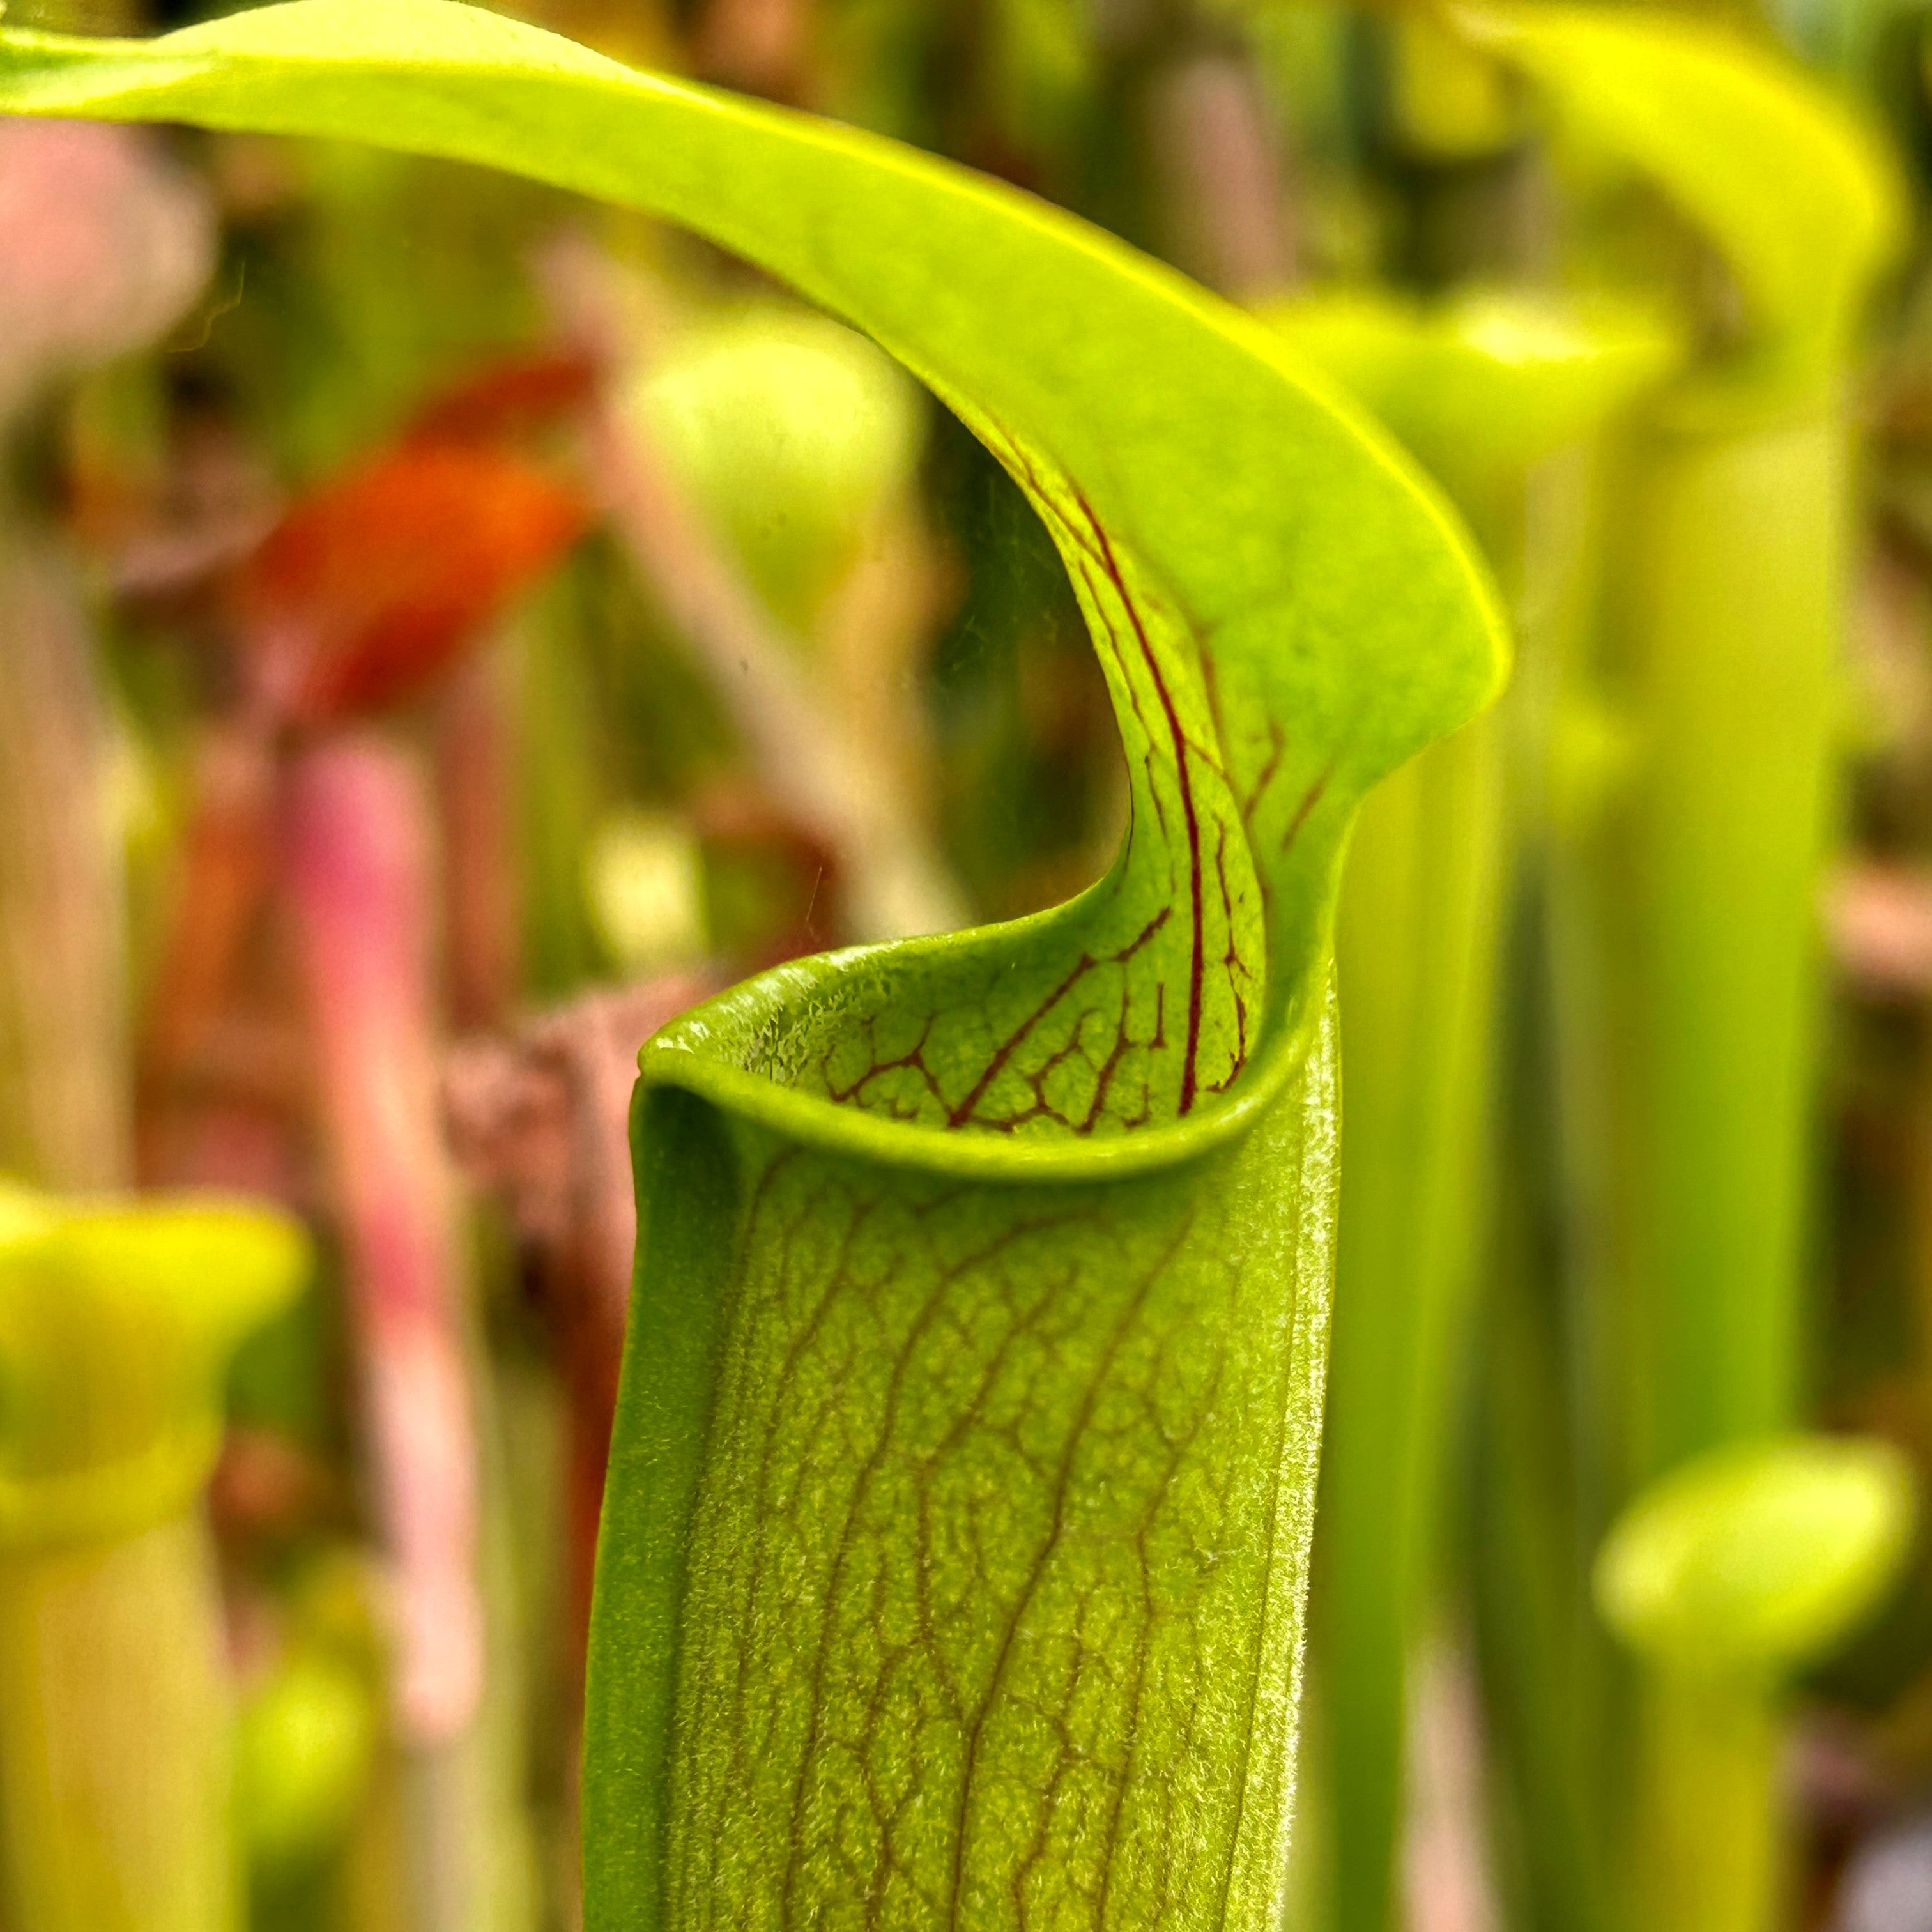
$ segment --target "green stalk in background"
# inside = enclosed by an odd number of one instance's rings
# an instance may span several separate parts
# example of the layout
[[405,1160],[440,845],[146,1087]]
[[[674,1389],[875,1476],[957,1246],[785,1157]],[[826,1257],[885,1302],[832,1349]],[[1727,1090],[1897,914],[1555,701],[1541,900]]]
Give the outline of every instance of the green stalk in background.
[[1540,697],[1552,639],[1529,634],[1522,614],[1528,478],[1538,460],[1586,437],[1660,374],[1672,353],[1667,338],[1632,316],[1472,292],[1427,309],[1364,296],[1304,299],[1268,313],[1288,340],[1371,408],[1443,483],[1478,533],[1525,630],[1518,680],[1502,705],[1414,759],[1367,801],[1352,845],[1336,934],[1343,1038],[1344,1160],[1322,1511],[1316,1546],[1315,1660],[1326,1715],[1328,1798],[1333,1815],[1334,1922],[1345,1932],[1381,1932],[1395,1921],[1412,1664],[1438,1602],[1442,1520],[1452,1496],[1458,1402],[1488,1210],[1496,1045],[1493,1000],[1501,935],[1513,912],[1519,850],[1546,755]]
[[1606,1622],[1643,1660],[1640,1730],[1650,1776],[1639,1788],[1634,1923],[1707,1932],[1756,1932],[1786,1918],[1793,1848],[1778,1792],[1784,1688],[1795,1670],[1830,1650],[1870,1610],[1903,1566],[1914,1512],[1910,1468],[1896,1449],[1872,1440],[1789,1436],[1727,1447],[1692,1457],[1642,1492],[1616,1525],[1595,1568],[1596,1599]]
[[998,185],[877,140],[622,68],[532,28],[438,0],[302,0],[138,45],[0,35],[0,108],[352,135],[508,166],[688,223],[864,329],[922,378],[1001,459],[1052,530],[1090,623],[1125,740],[1132,830],[1106,878],[1067,905],[1007,927],[851,951],[778,969],[675,1023],[649,1046],[635,1118],[640,1244],[594,1608],[585,1791],[587,1924],[602,1928],[792,1922],[980,1931],[1068,1920],[1261,1932],[1280,1915],[1306,1538],[1312,1510],[1334,1179],[1329,938],[1341,848],[1366,788],[1494,693],[1502,644],[1485,580],[1431,493],[1262,326],[1083,224]]
[[161,337],[196,298],[213,264],[213,208],[185,172],[125,130],[71,124],[0,130],[0,256],[8,265],[0,290],[0,1168],[50,1187],[102,1189],[124,1185],[133,1164],[123,868],[108,825],[112,730],[80,586],[50,526],[18,484],[36,411],[62,382],[126,357]]
[[[1798,1412],[1807,1138],[1814,1047],[1814,888],[1829,815],[1849,518],[1846,363],[1861,304],[1900,227],[1896,185],[1877,146],[1794,70],[1722,30],[1654,15],[1542,8],[1457,14],[1465,32],[1531,80],[1580,154],[1648,182],[1722,259],[1737,305],[1727,348],[1708,310],[1711,278],[1678,292],[1707,350],[1644,413],[1622,453],[1598,660],[1564,700],[1573,719],[1610,709],[1630,758],[1622,786],[1558,852],[1551,884],[1563,1115],[1582,1252],[1576,1462],[1570,1546],[1553,1544],[1492,1602],[1581,1600],[1579,1559],[1632,1488],[1699,1450],[1786,1429]],[[1707,1814],[1743,1846],[1766,1793],[1711,1786],[1723,1763],[1692,1702],[1645,1727],[1634,1780],[1603,1764],[1597,1804],[1630,1790],[1684,1790],[1694,1761]],[[1490,1516],[1526,1521],[1541,1472],[1502,1458]],[[1562,1772],[1550,1762],[1519,1767],[1521,1784],[1552,1788]],[[1607,1822],[1604,1869],[1628,1869],[1616,1822]],[[1654,1913],[1670,1888],[1640,1874],[1635,1891]],[[1702,1924],[1688,1898],[1678,1918],[1639,1923]]]
[[224,1932],[240,1924],[239,1856],[231,1828],[230,1706],[212,1556],[198,1500],[220,1440],[222,1378],[236,1344],[292,1299],[308,1265],[300,1231],[278,1213],[209,1202],[66,1202],[9,1189],[0,1197],[0,1850],[9,1922],[40,1932]]
[[1808,1099],[1814,884],[1827,815],[1849,504],[1844,365],[1862,300],[1899,232],[1895,184],[1880,152],[1799,75],[1718,31],[1659,18],[1546,8],[1462,16],[1472,32],[1545,90],[1565,124],[1652,180],[1724,256],[1745,309],[1746,343],[1730,355],[1708,355],[1649,411],[1628,460],[1600,675],[1627,717],[1636,766],[1594,854],[1616,950],[1630,962],[1627,1007],[1603,1034],[1618,1065],[1616,1238],[1641,1310],[1634,1387],[1652,1392],[1628,1443],[1629,1479],[1652,1473],[1701,1447],[1784,1424],[1795,1405],[1802,1150]]

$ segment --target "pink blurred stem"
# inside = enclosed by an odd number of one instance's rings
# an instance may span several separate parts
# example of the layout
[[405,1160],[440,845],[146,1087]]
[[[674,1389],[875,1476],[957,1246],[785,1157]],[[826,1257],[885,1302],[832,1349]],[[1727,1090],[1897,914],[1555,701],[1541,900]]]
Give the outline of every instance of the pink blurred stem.
[[405,1742],[427,1748],[454,1742],[477,1717],[482,1687],[484,1617],[478,1579],[478,1508],[476,1434],[461,1339],[460,1242],[457,1197],[442,1143],[433,988],[433,805],[406,754],[372,734],[334,737],[295,754],[290,764],[284,818],[284,861],[311,1005],[321,1112],[334,1168],[380,1508],[396,1574],[397,1721]]

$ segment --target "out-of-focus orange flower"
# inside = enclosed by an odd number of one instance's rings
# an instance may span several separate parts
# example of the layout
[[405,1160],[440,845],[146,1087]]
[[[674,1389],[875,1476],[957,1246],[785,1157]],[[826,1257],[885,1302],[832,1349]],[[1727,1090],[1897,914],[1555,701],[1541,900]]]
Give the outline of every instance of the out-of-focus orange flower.
[[434,397],[413,418],[401,440],[408,446],[503,446],[522,441],[567,418],[589,404],[602,374],[598,362],[588,355],[566,352],[504,361],[494,364]]
[[238,572],[232,590],[233,613],[249,644],[258,693],[274,716],[291,724],[314,726],[403,704],[426,692],[452,665],[492,618],[580,538],[591,519],[584,495],[527,461],[484,448],[411,442],[298,501]]

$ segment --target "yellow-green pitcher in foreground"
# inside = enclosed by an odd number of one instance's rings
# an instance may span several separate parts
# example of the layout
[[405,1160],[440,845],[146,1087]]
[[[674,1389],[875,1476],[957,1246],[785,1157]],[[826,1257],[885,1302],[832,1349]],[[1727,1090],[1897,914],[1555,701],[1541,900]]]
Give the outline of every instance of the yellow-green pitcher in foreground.
[[300,0],[139,44],[0,37],[0,107],[350,137],[496,165],[670,218],[741,254],[876,339],[952,408],[1011,472],[1052,532],[1084,610],[1120,721],[1131,798],[1131,830],[1107,875],[1069,904],[1012,926],[853,951],[779,969],[696,1011],[648,1045],[634,1117],[640,1253],[596,1586],[585,1773],[587,1922],[622,1928],[1271,1928],[1280,1909],[1335,1201],[1330,929],[1343,844],[1366,789],[1494,694],[1502,658],[1492,598],[1445,510],[1400,455],[1262,326],[1094,230],[1008,188],[850,130],[625,68],[531,28],[440,0]]

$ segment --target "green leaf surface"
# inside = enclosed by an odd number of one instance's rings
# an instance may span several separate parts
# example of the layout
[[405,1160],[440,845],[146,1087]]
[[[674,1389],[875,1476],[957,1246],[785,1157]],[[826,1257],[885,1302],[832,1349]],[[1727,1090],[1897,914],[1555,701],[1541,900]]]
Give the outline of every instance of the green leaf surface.
[[1712,23],[1648,8],[1460,7],[1454,16],[1465,33],[1530,78],[1568,128],[1646,176],[1722,253],[1738,279],[1766,364],[1810,379],[1827,372],[1849,341],[1874,273],[1898,248],[1905,230],[1905,199],[1895,166],[1880,141],[1850,110],[1775,51]]
[[0,36],[0,107],[358,137],[500,166],[679,220],[749,258],[882,345],[958,414],[1012,474],[1052,532],[1086,614],[1120,724],[1132,829],[1108,875],[1069,904],[1010,926],[838,955],[777,970],[679,1021],[646,1047],[635,1121],[640,1246],[594,1613],[585,1796],[587,1922],[593,1928],[1270,1927],[1280,1888],[1334,1201],[1328,935],[1342,846],[1366,788],[1494,694],[1502,658],[1492,596],[1438,502],[1388,442],[1263,326],[1091,228],[1017,192],[872,137],[620,67],[523,25],[434,0],[302,0],[136,45]]

